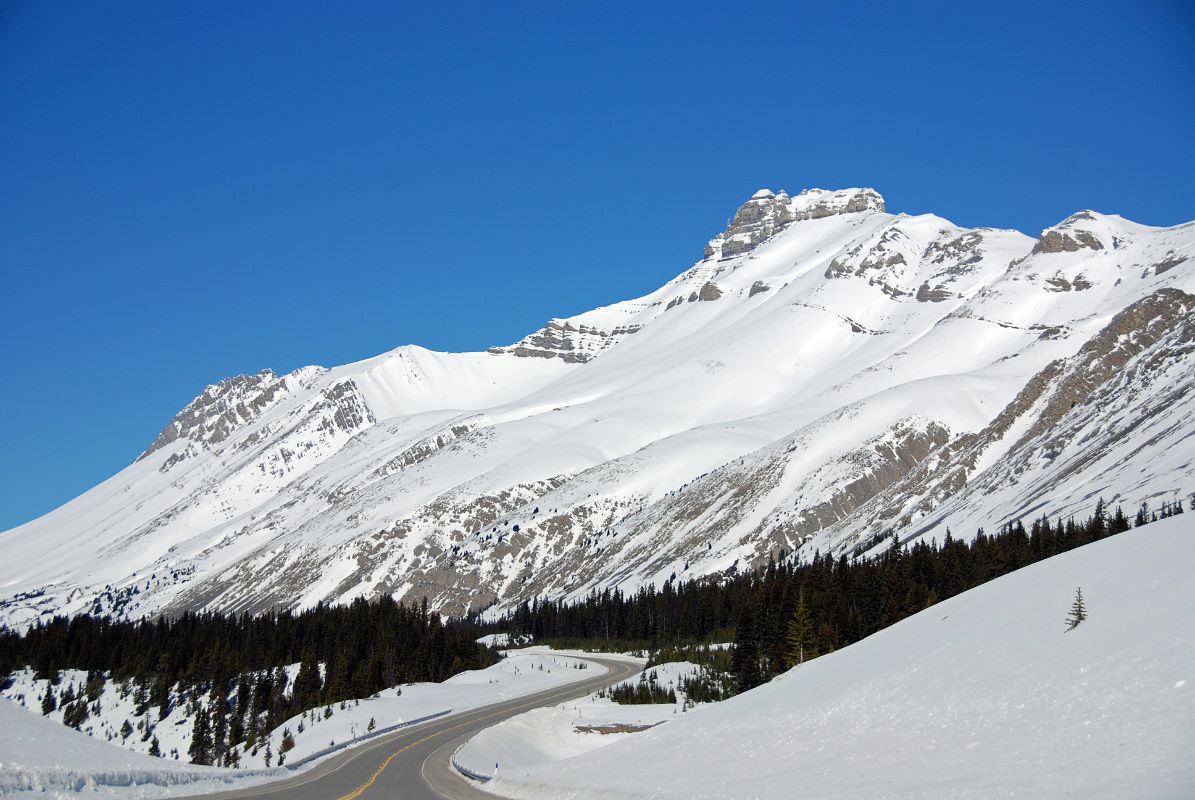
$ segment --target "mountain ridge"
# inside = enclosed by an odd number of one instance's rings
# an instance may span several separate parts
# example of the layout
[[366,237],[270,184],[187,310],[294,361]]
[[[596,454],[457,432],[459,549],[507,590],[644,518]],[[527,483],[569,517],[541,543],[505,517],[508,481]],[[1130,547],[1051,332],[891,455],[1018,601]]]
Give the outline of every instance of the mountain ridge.
[[[19,626],[53,612],[170,613],[193,608],[257,611],[382,594],[419,597],[450,613],[542,595],[559,596],[738,569],[804,546],[849,553],[887,525],[910,538],[967,517],[952,500],[1005,456],[947,482],[922,474],[989,428],[1050,365],[1072,359],[1129,307],[1155,297],[1155,312],[1114,336],[1147,344],[1123,361],[1189,364],[1186,340],[1157,336],[1158,325],[1184,327],[1193,310],[1187,299],[1158,292],[1194,293],[1195,223],[1156,229],[1097,212],[1080,211],[1034,237],[995,228],[963,229],[935,215],[893,215],[873,189],[758,192],[743,205],[698,263],[647,295],[550,322],[518,342],[477,353],[440,353],[409,345],[349,365],[232,377],[206,388],[172,420],[130,467],[58,510],[0,536],[0,617]],[[1169,458],[1173,475],[1134,480],[1128,503],[1182,490],[1191,460]],[[1119,414],[1124,425],[1187,415],[1184,403],[1160,410],[1140,398]],[[1019,478],[1005,476],[994,494],[1015,496]],[[1190,456],[1191,442],[1167,434],[1168,448]],[[1181,376],[1158,389],[1181,397]],[[1068,495],[1052,501],[1060,509],[1079,502]],[[1056,414],[1038,435],[1064,424]],[[1107,375],[1091,391],[1112,391]],[[1088,409],[1097,418],[1113,401]]]

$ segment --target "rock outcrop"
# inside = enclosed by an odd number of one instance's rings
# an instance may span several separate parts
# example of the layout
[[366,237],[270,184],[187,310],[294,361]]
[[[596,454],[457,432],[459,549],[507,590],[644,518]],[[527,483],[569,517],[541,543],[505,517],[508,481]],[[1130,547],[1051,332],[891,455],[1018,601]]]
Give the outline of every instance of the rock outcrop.
[[1081,223],[1098,221],[1094,213],[1084,211],[1071,216],[1058,225],[1043,231],[1033,249],[1031,254],[1044,254],[1068,252],[1076,252],[1083,249],[1098,250],[1105,250],[1105,245],[1094,232],[1085,228]]
[[783,190],[775,193],[767,189],[760,189],[736,211],[725,232],[709,242],[705,249],[705,259],[721,260],[748,253],[795,221],[823,218],[836,215],[885,210],[884,199],[875,189],[864,188],[835,191],[808,188],[792,198]]
[[585,363],[596,357],[622,339],[639,331],[638,325],[620,326],[608,331],[585,325],[575,325],[567,320],[554,319],[549,321],[544,327],[512,345],[491,347],[486,352],[496,355],[509,354],[518,357],[543,358],[558,358],[568,363]]

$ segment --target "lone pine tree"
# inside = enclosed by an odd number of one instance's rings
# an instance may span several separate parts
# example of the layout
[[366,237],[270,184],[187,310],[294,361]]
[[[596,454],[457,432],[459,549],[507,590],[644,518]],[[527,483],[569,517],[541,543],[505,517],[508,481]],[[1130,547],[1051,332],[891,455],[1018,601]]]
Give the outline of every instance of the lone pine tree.
[[1066,619],[1067,631],[1072,630],[1087,618],[1087,614],[1080,586],[1076,590],[1076,594],[1069,613]]

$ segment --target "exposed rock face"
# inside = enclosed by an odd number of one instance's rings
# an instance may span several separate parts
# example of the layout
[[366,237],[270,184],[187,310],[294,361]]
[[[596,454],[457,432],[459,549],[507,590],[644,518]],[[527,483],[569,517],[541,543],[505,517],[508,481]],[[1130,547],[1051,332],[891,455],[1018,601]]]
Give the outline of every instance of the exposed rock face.
[[545,358],[559,358],[568,363],[585,363],[596,357],[622,339],[639,331],[638,325],[621,326],[608,331],[585,325],[576,325],[566,320],[549,320],[546,326],[513,345],[492,347],[486,352],[497,355],[508,354],[518,357]]
[[427,460],[447,446],[474,430],[476,426],[473,422],[450,426],[447,432],[441,432],[421,440],[410,446],[374,470],[373,475],[378,478],[384,478]]
[[982,257],[982,245],[984,241],[983,233],[979,231],[969,231],[961,236],[951,239],[931,243],[926,249],[923,257],[934,264],[949,264],[952,272],[962,271],[967,267],[980,261]]
[[918,302],[943,302],[954,296],[950,291],[940,285],[931,288],[929,282],[924,282],[919,287],[915,297]]
[[1154,274],[1159,275],[1163,274],[1173,268],[1179,266],[1187,261],[1186,257],[1169,257],[1154,265]]
[[901,297],[912,293],[911,289],[902,286],[903,278],[910,261],[905,252],[909,243],[907,235],[897,227],[893,226],[883,231],[876,239],[860,243],[832,260],[825,272],[825,278],[832,279],[852,276],[865,278],[869,283],[879,288],[892,297]]
[[806,189],[793,199],[783,190],[777,193],[764,189],[757,192],[737,210],[726,231],[708,243],[705,249],[705,258],[718,260],[748,253],[793,222],[802,220],[819,219],[835,215],[885,210],[884,200],[874,189],[863,189],[833,191]]
[[1092,285],[1082,274],[1076,276],[1073,281],[1066,278],[1064,274],[1058,272],[1051,278],[1045,281],[1045,284],[1050,291],[1058,291],[1062,292],[1079,291],[1090,289]]
[[[806,434],[797,434],[768,448],[766,456],[740,464],[732,464],[707,475],[641,514],[632,515],[619,526],[618,535],[633,541],[653,530],[668,530],[679,537],[670,551],[628,552],[617,557],[633,561],[635,570],[652,574],[675,562],[678,553],[697,553],[760,506],[761,499],[780,493],[786,494],[786,504],[740,534],[735,546],[751,550],[751,558],[738,564],[739,569],[762,565],[781,548],[791,552],[808,537],[845,518],[927,458],[950,439],[950,432],[939,424],[921,419],[908,418],[897,421],[887,433],[831,459],[803,486],[787,486],[785,477],[791,463],[800,460],[807,443]],[[608,553],[620,551],[617,539],[604,545]]]
[[715,301],[722,297],[722,290],[714,283],[710,282],[706,282],[701,288],[698,293],[697,299],[704,302],[709,301]]
[[817,189],[805,189],[791,202],[795,220],[818,219],[843,214],[869,212],[873,211],[882,212],[886,211],[885,201],[878,192],[870,188],[865,188],[857,190],[829,191]]
[[768,284],[763,281],[755,281],[750,288],[748,297],[752,297],[758,294],[769,291],[771,288]]
[[298,377],[300,383],[303,371],[280,378],[267,368],[254,375],[237,375],[210,386],[175,416],[140,456],[138,460],[179,439],[188,439],[203,444],[217,444],[227,439],[235,430],[256,420],[262,413],[291,388],[290,384]]
[[1031,254],[1043,254],[1067,252],[1076,252],[1083,249],[1102,250],[1106,247],[1093,232],[1082,227],[1082,223],[1096,220],[1095,215],[1089,212],[1079,212],[1065,220],[1057,226],[1043,230]]
[[[1024,483],[1025,508],[1004,508],[998,512],[1011,520],[1042,506],[1066,479],[1105,457],[1124,441],[1128,431],[1167,411],[1180,398],[1195,389],[1195,375],[1157,392],[1136,413],[1124,414],[1122,408],[1141,402],[1138,395],[1151,378],[1189,360],[1195,351],[1195,296],[1176,289],[1162,289],[1121,311],[1071,358],[1053,362],[1031,379],[1012,401],[981,431],[961,435],[874,498],[862,512],[873,520],[869,531],[906,530],[901,539],[915,536],[933,527],[918,520],[935,518],[933,513],[956,498],[994,493],[1002,486]],[[1046,473],[1041,479],[1025,483],[1024,475],[1035,468]],[[995,467],[982,472],[983,463],[992,461],[992,453],[1001,453]],[[1053,464],[1064,453],[1072,454],[1067,463]],[[853,535],[864,539],[856,522]]]
[[795,214],[789,207],[790,197],[783,190],[775,194],[768,190],[761,190],[739,208],[721,238],[720,247],[715,251],[713,241],[706,247],[706,258],[714,257],[715,253],[722,259],[748,252],[795,220]]

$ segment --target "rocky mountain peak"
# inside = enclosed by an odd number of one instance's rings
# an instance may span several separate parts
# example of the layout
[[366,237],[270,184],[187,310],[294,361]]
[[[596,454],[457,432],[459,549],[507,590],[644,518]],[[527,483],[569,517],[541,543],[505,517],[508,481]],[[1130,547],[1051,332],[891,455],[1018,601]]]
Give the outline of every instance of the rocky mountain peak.
[[1106,246],[1098,234],[1101,218],[1097,213],[1085,210],[1075,213],[1053,227],[1043,230],[1032,251],[1033,254],[1046,253],[1076,252],[1083,249],[1104,250]]
[[843,214],[885,210],[884,200],[878,192],[869,188],[856,188],[841,190],[806,189],[793,198],[784,189],[777,192],[765,188],[757,191],[737,210],[725,231],[706,245],[705,259],[720,260],[747,253],[795,221],[814,219]]
[[264,369],[256,374],[234,376],[210,385],[174,417],[140,456],[139,460],[179,439],[190,439],[201,443],[216,444],[226,439],[233,430],[254,419],[286,389],[286,377],[279,378],[271,369]]

